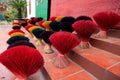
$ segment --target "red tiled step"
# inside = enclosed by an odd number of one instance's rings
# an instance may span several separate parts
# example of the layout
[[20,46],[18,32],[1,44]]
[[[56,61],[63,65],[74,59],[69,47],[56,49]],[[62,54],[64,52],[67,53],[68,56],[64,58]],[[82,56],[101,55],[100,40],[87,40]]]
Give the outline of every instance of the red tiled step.
[[43,56],[45,60],[45,66],[44,66],[46,70],[50,76],[52,80],[89,80],[87,79],[92,80],[97,80],[93,75],[86,71],[84,69],[74,62],[70,60],[68,61],[70,61],[70,65],[68,67],[60,69],[61,68],[58,68],[52,64],[52,62],[53,58],[57,55],[55,54],[57,53],[47,54],[43,51],[43,46],[41,46],[37,47],[37,48]]
[[75,48],[74,48],[72,52],[69,54],[69,58],[76,62],[76,63],[80,65],[85,69],[91,73],[99,79],[102,80],[120,80],[120,74],[119,76],[120,70],[119,68],[113,68],[113,69],[111,68],[117,66],[114,64],[118,64],[120,61],[120,56],[115,55],[106,51],[102,50],[92,47],[88,49],[83,49],[79,48],[79,46]]
[[95,35],[92,35],[91,38],[98,40],[99,40],[110,43],[117,45],[119,45],[120,47],[120,38],[119,38],[108,36],[107,39],[96,38]]
[[106,51],[110,52],[114,54],[120,55],[119,51],[120,53],[120,39],[111,37],[108,37],[108,39],[101,39],[92,37],[91,39],[90,37],[90,41],[89,41],[92,46]]
[[114,65],[115,66],[111,66],[110,68],[108,68],[109,71],[119,76],[120,76],[120,61],[119,63]]
[[119,26],[118,24],[119,28],[117,29],[111,29],[109,30],[107,35],[113,37],[120,38],[120,24]]

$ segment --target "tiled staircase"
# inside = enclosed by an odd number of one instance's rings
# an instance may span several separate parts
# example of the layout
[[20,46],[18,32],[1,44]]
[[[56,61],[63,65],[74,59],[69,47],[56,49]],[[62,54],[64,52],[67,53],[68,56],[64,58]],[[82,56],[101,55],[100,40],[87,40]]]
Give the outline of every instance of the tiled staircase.
[[39,46],[37,47],[39,51],[40,51],[43,56],[45,60],[45,69],[47,72],[49,76],[45,76],[50,78],[45,80],[120,80],[120,30],[111,29],[108,33],[108,39],[104,39],[94,38],[94,34],[91,38],[90,41],[91,47],[87,49],[82,49],[78,46],[73,49],[68,55],[70,63],[70,65],[68,67],[61,69],[58,68],[53,65],[52,62],[53,59],[56,55],[56,53],[50,54],[46,54],[43,50],[43,46]]
[[70,55],[69,53],[69,58],[71,59],[81,66],[96,77],[99,80],[120,80],[120,30],[110,30],[108,33],[108,39],[101,39],[92,37],[90,40],[90,42],[92,46],[91,48],[87,49],[81,49],[78,47],[75,48],[71,53]]

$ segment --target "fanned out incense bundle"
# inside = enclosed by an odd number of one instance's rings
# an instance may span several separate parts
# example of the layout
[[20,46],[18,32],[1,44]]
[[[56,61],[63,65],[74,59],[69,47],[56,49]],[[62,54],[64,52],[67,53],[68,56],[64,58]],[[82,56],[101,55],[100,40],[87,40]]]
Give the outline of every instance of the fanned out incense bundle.
[[30,20],[34,20],[35,17],[31,17]]
[[20,23],[21,26],[25,28],[28,24],[25,20],[21,20]]
[[36,44],[37,45],[43,45],[42,39],[41,39],[39,35],[46,30],[42,29],[43,28],[37,28],[33,30],[32,31],[33,34],[38,40]]
[[70,16],[66,16],[62,18],[61,22],[65,22],[74,23],[75,19],[74,17]]
[[49,20],[50,21],[55,21],[56,17],[57,16],[52,16],[54,17],[50,17]]
[[44,27],[46,31],[50,31],[51,29],[49,25],[52,21],[44,21],[42,24]]
[[72,27],[72,23],[68,22],[62,22],[57,26],[61,29],[60,30],[64,31],[73,32],[74,30]]
[[58,26],[60,22],[54,21],[52,21],[49,25],[52,30],[55,31],[55,32],[60,30],[59,26]]
[[29,41],[29,38],[28,38],[24,36],[16,36],[9,38],[7,41],[7,42],[9,45],[17,41],[24,40],[25,41]]
[[104,12],[99,12],[93,15],[93,17],[96,22],[99,26],[100,30],[96,37],[103,38],[107,38],[107,31],[120,22],[120,15],[117,14],[117,13],[109,11],[102,11]]
[[20,36],[25,36],[25,32],[22,31],[22,30],[14,29],[16,30],[12,30],[7,33],[11,36],[9,37]]
[[46,53],[52,53],[53,51],[53,49],[51,47],[51,43],[49,39],[49,37],[55,32],[51,31],[45,31],[43,32],[39,35],[42,40],[44,40],[45,44],[46,42],[44,49]]
[[43,20],[38,22],[38,26],[39,26],[45,29],[45,26],[44,28],[43,23],[46,21]]
[[11,30],[11,32],[10,30],[8,34],[10,35],[16,32],[19,32],[24,34],[26,33],[21,30]]
[[89,44],[89,39],[91,35],[95,32],[97,26],[96,25],[96,24],[89,20],[79,20],[81,21],[76,21],[72,26],[79,36],[81,40],[80,47],[83,48],[89,48],[90,47]]
[[16,79],[14,80],[30,80],[28,79],[29,77],[29,76],[35,73],[42,67],[43,67],[44,63],[43,57],[40,55],[39,51],[33,48],[26,46],[16,46],[18,47],[14,47],[7,50],[3,52],[0,56],[0,62],[10,70],[16,77]]
[[60,32],[55,32],[55,33],[51,35],[49,39],[50,39],[50,41],[55,48],[57,49],[58,53],[58,54],[53,63],[54,65],[60,68],[63,68],[68,66],[69,64],[69,62],[67,58],[66,54],[70,51],[80,43],[79,39],[74,35],[72,33],[63,31],[58,31]]
[[44,19],[41,17],[35,17],[33,20],[37,22],[42,21]]
[[41,17],[37,17],[38,22],[43,20],[43,18]]
[[75,20],[75,21],[84,20],[88,20],[93,21],[92,18],[86,15],[80,15],[82,16],[78,16]]
[[17,30],[21,29],[21,27],[18,20],[13,20],[12,27],[12,29],[19,29]]
[[28,46],[36,49],[36,48],[31,42],[24,40],[19,40],[9,45],[7,49],[18,46]]
[[34,20],[29,20],[29,23],[33,25],[37,24],[36,23],[36,21]]
[[61,22],[62,18],[64,18],[64,16],[58,16],[54,19],[56,20],[54,21]]
[[24,27],[29,33],[28,29],[33,26],[29,24],[30,25],[28,25]]
[[19,29],[17,30],[21,29],[21,26],[13,26],[12,29]]

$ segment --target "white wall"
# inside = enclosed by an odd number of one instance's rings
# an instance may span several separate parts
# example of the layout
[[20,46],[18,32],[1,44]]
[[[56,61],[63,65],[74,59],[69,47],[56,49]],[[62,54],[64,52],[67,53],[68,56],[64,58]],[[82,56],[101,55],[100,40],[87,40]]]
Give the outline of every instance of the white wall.
[[35,2],[37,0],[31,0],[31,14],[28,12],[30,12],[29,9],[30,8],[29,5],[29,3],[30,5],[29,0],[27,0],[27,18],[33,17],[37,16],[36,15]]

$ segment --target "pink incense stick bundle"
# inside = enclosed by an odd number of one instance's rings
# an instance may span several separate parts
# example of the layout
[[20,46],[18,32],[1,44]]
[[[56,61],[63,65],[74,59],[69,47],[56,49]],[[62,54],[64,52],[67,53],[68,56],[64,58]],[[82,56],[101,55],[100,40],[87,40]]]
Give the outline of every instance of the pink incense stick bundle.
[[100,28],[100,30],[96,37],[105,38],[107,38],[107,31],[120,22],[120,15],[117,14],[117,13],[106,11],[102,12],[99,12],[94,15],[93,16],[94,19],[99,26]]
[[69,62],[67,58],[66,54],[70,51],[80,43],[80,41],[76,36],[69,32],[61,31],[57,32],[56,32],[51,35],[49,39],[50,39],[50,41],[55,48],[57,49],[58,53],[58,54],[53,63],[54,65],[60,68],[63,68],[68,66]]
[[79,36],[81,40],[80,47],[83,48],[89,48],[90,47],[89,44],[89,39],[92,34],[93,34],[96,29],[96,24],[89,20],[79,20],[81,21],[76,21],[72,26]]
[[10,70],[16,77],[16,79],[14,80],[28,80],[28,77],[33,74],[37,72],[41,67],[43,67],[44,62],[43,58],[40,54],[39,51],[33,48],[26,46],[15,46],[17,47],[10,48],[3,52],[0,56],[0,62]]

